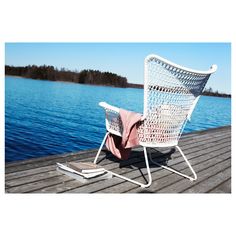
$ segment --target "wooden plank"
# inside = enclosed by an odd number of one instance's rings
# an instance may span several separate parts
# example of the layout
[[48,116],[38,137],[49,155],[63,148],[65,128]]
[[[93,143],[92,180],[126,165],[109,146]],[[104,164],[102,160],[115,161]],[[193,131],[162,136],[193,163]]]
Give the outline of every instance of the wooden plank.
[[[219,172],[214,175],[214,172],[210,173],[211,176],[210,176],[197,184],[188,189],[183,192],[186,193],[194,193],[209,192],[211,189],[220,184],[231,177],[231,167],[229,162],[228,168],[222,170],[225,166],[226,165],[222,165],[219,169],[221,170]],[[214,170],[215,173],[217,168],[215,169]]]
[[[212,162],[212,158],[215,159],[220,161],[223,156],[225,153],[226,152],[230,153],[227,147],[221,148],[222,147],[219,148],[218,157],[215,155],[216,151],[212,152],[206,153],[193,159],[188,156],[188,158],[191,164],[194,168],[196,170],[195,164],[202,163],[206,161],[208,161]],[[160,190],[161,187],[166,186],[172,182],[168,176],[168,179],[164,179],[165,185],[162,186],[159,179],[165,177],[165,176],[161,171],[160,173],[156,172],[157,173],[152,173],[153,181],[158,180],[158,182],[151,184],[153,185],[149,188],[153,190],[151,191],[156,191]],[[180,171],[187,171],[186,174],[191,174],[190,170],[189,169],[184,162],[181,162],[181,163],[177,165],[175,164],[171,164],[170,166]],[[174,175],[175,179],[173,181],[178,181],[179,178],[183,178],[184,183],[186,179],[182,177],[175,174]],[[136,192],[138,188],[135,186],[136,187],[132,190],[130,191],[135,192]],[[167,172],[171,174],[173,173],[166,170],[161,170]],[[155,185],[157,185],[156,187],[155,189]],[[213,162],[214,164],[214,159]]]
[[16,186],[24,185],[30,183],[34,183],[38,181],[45,180],[52,177],[56,176],[60,176],[63,175],[59,172],[54,170],[52,171],[48,171],[46,172],[33,175],[19,178],[7,181],[6,184],[8,188],[10,188]]
[[[41,181],[42,176],[47,176],[47,172],[50,171],[50,173],[54,173],[52,172],[58,173],[56,169],[56,165],[49,165],[51,166],[37,168],[24,171],[20,171],[15,173],[11,173],[5,176],[9,177],[10,174],[10,178],[7,178],[6,181],[10,186],[12,182],[18,185],[31,182],[35,182],[37,180],[37,176]],[[105,159],[105,162],[104,167],[108,169],[111,169],[117,167],[118,164],[116,159],[111,161],[109,159]],[[123,162],[123,166],[129,165],[136,160],[136,162],[141,160],[139,159],[141,158],[137,158],[137,152],[136,155],[134,154],[131,156],[133,157],[128,160]],[[42,169],[42,171],[39,170]]]
[[[41,179],[41,176],[40,177]],[[49,188],[50,188],[50,187],[49,186]]]
[[[18,172],[20,171],[16,171],[16,172],[13,172],[12,174],[12,178],[15,178],[13,176],[16,175],[15,177],[17,177],[17,173]],[[93,157],[89,158],[87,158],[87,161],[92,161],[93,159]],[[33,170],[31,165],[31,169],[27,169],[30,171],[28,172],[31,172],[32,174]],[[8,177],[6,173],[6,179],[9,179],[9,175]],[[21,176],[23,176],[23,174],[21,173],[18,174]],[[37,169],[36,173],[38,173],[38,170],[40,169],[34,168]],[[43,168],[42,167],[42,172],[44,172]],[[175,156],[176,155],[171,156],[174,158]],[[81,159],[78,157],[78,158],[80,161]],[[218,140],[219,141],[214,141],[216,142],[220,141]],[[26,171],[25,174],[27,173]],[[77,160],[77,158],[75,159]]]
[[[57,184],[57,185],[44,188],[44,189],[36,190],[33,192],[63,192],[76,188],[83,186],[87,186],[91,184],[101,182],[94,179],[95,180],[91,180],[87,183],[81,183],[78,181],[73,179],[69,181],[69,183],[64,182],[64,183],[60,184],[62,183]],[[116,163],[112,163],[104,167],[108,170],[114,171],[119,172],[117,171],[121,169],[120,168]],[[122,170],[123,172],[125,168],[126,172],[127,170],[132,171],[124,166],[123,165]],[[116,166],[113,165],[116,164]],[[128,166],[127,164],[126,166]]]
[[35,174],[42,173],[49,171],[55,170],[55,165],[50,165],[46,166],[37,168],[35,168],[27,170],[14,172],[7,174],[5,174],[5,181],[7,181],[20,178],[23,177],[28,177],[26,176],[30,177],[30,176]]
[[206,130],[194,131],[190,133],[186,133],[181,136],[181,139],[190,138],[194,138],[199,136],[203,136],[207,135],[208,136],[220,134],[224,132],[226,132],[230,133],[231,131],[231,126],[221,126],[223,127],[211,128]]
[[[38,180],[49,178],[54,174],[57,175],[58,173],[56,169],[56,165],[52,166],[54,167],[52,171],[46,172],[48,171],[44,171],[42,174],[41,172],[25,176],[26,175],[21,176],[17,178],[13,178],[6,180],[6,184],[10,187],[21,185],[32,182],[36,182]],[[137,156],[137,152],[135,156],[135,152],[134,152],[131,158],[123,162],[122,166],[129,166],[131,163],[140,162],[140,158],[138,157]],[[107,159],[104,161],[106,161],[105,165],[103,165],[106,169],[110,170],[115,168],[119,168],[119,163],[117,162],[111,161]],[[32,171],[28,170],[27,173],[31,172]],[[12,174],[11,172],[11,177],[13,177]],[[115,161],[117,161],[116,158]],[[47,167],[43,168],[46,169],[46,168]],[[38,167],[37,170],[39,169]]]
[[[121,179],[117,178],[113,178],[113,179],[106,182],[105,182],[94,184],[94,186],[89,186],[89,188],[93,191],[98,191],[101,189],[107,188],[111,186],[115,185],[119,183],[121,183],[125,185],[127,184],[131,184],[133,188],[135,186],[136,188],[136,185],[133,184],[125,181]],[[137,180],[142,181],[143,181],[143,178],[139,176],[141,176],[141,175],[139,171],[134,172],[136,173],[131,174],[129,173],[135,170],[129,171],[124,170],[120,171],[121,172],[115,171],[118,172],[120,174],[124,174],[131,178],[139,177],[140,179]],[[176,159],[172,161],[171,162],[174,167],[174,164],[179,163],[185,162],[181,159]],[[155,166],[155,169],[158,170],[159,170],[159,168]],[[193,157],[194,159],[194,156],[190,156],[191,157],[190,160]],[[152,173],[156,171],[154,169],[154,171],[152,170]],[[198,154],[194,153],[196,157],[196,155]],[[209,151],[212,152],[212,149]],[[83,191],[82,189],[79,191]],[[222,151],[221,147],[220,148]],[[123,185],[122,188],[124,187]],[[150,168],[152,169],[154,168]],[[86,188],[85,186],[84,188]],[[75,191],[77,191],[76,189]],[[169,175],[169,172],[168,173]]]
[[[109,183],[101,183],[98,185],[94,184],[95,186],[93,187],[97,188],[95,189],[100,188],[99,185],[104,188],[112,185],[116,183],[113,183],[113,181],[117,183],[121,182],[119,183],[122,183],[126,181],[122,180],[121,180],[117,178],[113,178],[115,179],[112,179],[112,182],[110,179]],[[127,176],[130,177],[140,177],[140,173],[138,172],[137,171],[135,176],[133,176],[135,174],[132,174],[132,176],[129,175]],[[128,174],[126,173],[130,174],[128,173],[132,171],[123,171],[118,174]],[[176,161],[174,163],[177,161],[179,162],[183,162],[183,160],[181,159],[177,160],[177,158]],[[214,156],[212,154],[212,150],[210,150],[210,156]],[[219,147],[219,149],[222,149],[220,150],[225,151],[221,148],[223,147]],[[194,153],[195,157],[197,155],[196,152]],[[190,156],[190,160],[192,157],[193,156]],[[135,185],[131,184],[134,186],[137,186]],[[172,161],[171,161],[172,163],[174,162]],[[139,180],[142,181],[142,180],[143,179]],[[129,183],[129,182],[125,182],[127,183]],[[75,191],[77,191],[76,189]],[[80,191],[82,191],[81,189]],[[90,187],[91,189],[91,186]]]
[[[87,186],[83,186],[77,189],[74,189],[68,192],[96,192],[105,189],[114,185],[118,185],[118,184],[122,183],[119,187],[119,192],[127,185],[132,186],[132,188],[136,187],[138,185],[135,185],[129,182],[123,180],[119,178],[114,177],[114,178],[110,180],[106,180],[98,183],[91,184],[89,187],[89,189]],[[143,177],[139,177],[142,175],[141,174],[139,170],[135,170],[131,171],[123,171],[118,174],[126,174],[127,177],[132,178],[133,178],[138,181],[143,181]],[[183,160],[179,158],[172,161],[175,163],[183,163]],[[155,167],[155,170],[152,170],[152,175],[156,172],[162,169]],[[189,158],[192,159],[195,155],[195,157],[199,155],[196,153],[195,153]],[[161,175],[163,175],[163,172],[161,172]],[[167,172],[165,173],[169,174],[169,172]],[[173,164],[172,164],[173,166],[175,165]]]
[[[205,159],[209,159],[215,157],[215,155],[216,149],[211,150],[211,148],[208,153],[203,152],[206,150],[202,150],[201,152],[196,152],[188,154],[188,159],[189,159],[191,164],[195,164],[197,160],[195,160],[195,158],[199,159],[200,163],[201,162]],[[169,164],[170,164],[170,166],[179,170],[180,171],[184,170],[184,169],[188,168],[186,164],[182,158],[177,160],[179,161],[178,162],[174,162],[171,160]],[[221,154],[220,152],[219,155],[223,154],[224,152],[228,150],[228,148],[222,147],[224,148],[220,147],[217,149],[220,150]],[[131,183],[128,182],[123,185],[129,185],[130,189],[131,187],[137,187],[137,186]],[[163,172],[168,173],[170,174],[171,172],[164,170],[161,173],[160,171],[160,176],[162,177],[164,176]],[[156,171],[152,172],[152,177],[154,181],[155,179],[155,172]],[[142,181],[142,176],[141,178],[139,174],[139,178],[135,179],[137,181]],[[144,174],[146,174],[146,172],[144,169]],[[214,155],[213,153],[214,151]],[[123,187],[124,189],[124,186]]]
[[[190,145],[187,145],[187,149],[185,146],[183,147],[179,145],[184,153],[187,155],[190,152],[197,152],[201,150],[206,149],[210,147],[215,146],[222,144],[226,144],[231,143],[231,139],[229,136],[228,138],[222,139],[217,139],[211,140],[206,143],[205,142],[201,143],[195,142]],[[180,153],[176,152],[172,154],[172,159],[179,156],[179,154]]]
[[191,132],[193,133],[184,134],[181,136],[180,141],[181,143],[181,140],[185,140],[186,139],[191,140],[195,140],[195,138],[199,138],[203,137],[203,138],[207,137],[209,138],[218,137],[226,134],[230,134],[231,131],[230,128],[226,128],[228,129],[223,129],[223,130],[221,129],[212,131],[212,130],[201,131]]
[[[186,182],[186,180],[179,178],[175,180],[171,181],[173,180],[168,181],[165,185],[161,186],[154,186],[154,191],[158,191],[160,193],[170,193],[183,192],[187,189],[193,187],[194,185],[198,185],[201,181],[207,178],[212,175],[216,174],[223,169],[224,169],[230,166],[230,153],[228,153],[223,156],[227,159],[217,163],[213,163],[209,166],[207,165],[204,169],[201,165],[199,169],[195,167],[196,171],[197,171],[198,177],[197,181],[191,182]],[[205,192],[203,189],[202,192]]]
[[[117,189],[122,185],[121,192],[128,189],[126,185],[129,182],[116,182],[121,180],[120,179],[114,178],[110,180],[102,180],[97,182],[85,184],[77,184],[79,182],[60,174],[57,176],[58,172],[53,168],[59,159],[61,163],[67,160],[93,160],[96,153],[96,149],[91,151],[78,152],[75,154],[64,154],[59,156],[57,155],[50,159],[50,157],[40,158],[35,158],[38,160],[29,160],[22,162],[6,164],[6,192],[54,192],[81,192],[84,188],[85,192],[94,192],[99,191],[105,188],[108,188],[108,193],[115,185]],[[180,143],[181,147],[185,154],[197,164],[194,160],[198,156],[202,156],[205,158],[213,159],[213,155],[218,155],[222,154],[222,151],[229,152],[231,151],[231,127],[223,127],[223,128],[212,130],[193,133],[182,136]],[[130,168],[129,165],[132,164],[136,167],[144,167],[143,157],[143,153],[140,148],[134,150],[132,157],[126,162],[120,162],[113,157],[109,154],[110,157],[105,159],[102,163],[109,168],[121,174],[127,174],[136,178],[141,178],[139,170]],[[171,154],[171,158],[177,158],[170,161],[175,165],[183,168],[183,161],[176,157],[180,156],[178,152]],[[166,153],[157,152],[156,156],[162,156]],[[152,167],[154,174],[158,171],[158,168]],[[104,157],[108,152],[104,149],[103,153]],[[159,178],[166,178],[164,173],[162,170],[162,177]],[[122,168],[119,167],[119,163],[124,167]],[[149,188],[146,192],[152,192]],[[143,173],[146,173],[144,169]],[[211,151],[212,153],[207,153]]]
[[58,175],[60,176],[55,176],[51,178],[41,180],[36,182],[30,183],[23,185],[18,186],[7,189],[6,190],[7,193],[26,193],[31,192],[36,189],[40,189],[45,188],[45,186],[55,185],[56,184],[61,183],[67,180],[70,180],[71,178],[65,175]]
[[209,191],[206,192],[210,193],[231,193],[231,177],[228,178],[228,179],[216,186]]
[[[25,176],[26,175],[21,176],[17,178],[13,178],[6,180],[6,184],[9,188],[10,187],[21,185],[32,182],[36,182],[38,180],[49,178],[54,174],[56,175],[59,173],[56,171],[56,167],[54,164],[54,168],[53,170],[49,172],[45,171],[42,173],[40,172],[38,173]],[[133,163],[137,162],[141,162],[140,161],[139,155],[137,158],[137,153],[134,152],[131,158],[123,162],[122,166],[128,166]],[[106,163],[107,164],[103,165],[106,169],[110,170],[115,168],[119,168],[119,163],[106,159]],[[30,172],[32,171],[28,171],[26,172]],[[117,161],[116,158],[115,161]],[[19,173],[18,171],[17,173]],[[12,173],[10,174],[12,175]],[[14,176],[10,176],[12,177]],[[165,156],[165,153],[164,154]]]
[[[56,171],[56,167],[52,165],[48,167],[43,167],[39,168],[31,169],[24,171],[22,171],[11,173],[7,175],[6,176],[6,181],[17,178],[20,182],[20,177],[24,177],[29,176],[37,173],[41,180],[41,176],[40,173],[44,173],[47,172],[44,170],[52,171],[54,167],[55,172]],[[128,165],[135,161],[134,157],[133,160],[130,157],[130,160],[125,164],[122,165]],[[138,157],[141,155],[142,157],[142,151],[139,155],[139,153],[135,153],[139,156]],[[87,159],[90,161],[94,160],[93,159],[93,156],[92,158]],[[160,153],[160,155],[165,154],[169,152],[164,152],[166,153]],[[215,144],[219,141],[215,141],[214,139],[214,144]],[[30,178],[27,178],[27,180],[28,182]],[[135,158],[138,160],[140,159]],[[193,150],[192,148],[191,151]],[[221,139],[220,141],[222,141]],[[189,148],[189,145],[188,146]],[[179,156],[179,153],[178,154]],[[40,171],[41,170],[43,171]]]
[[[156,192],[160,189],[164,187],[174,181],[177,181],[183,179],[187,182],[189,182],[190,181],[186,179],[181,176],[180,176],[161,168],[160,168],[155,171],[152,171],[152,177],[153,181],[152,185],[148,188],[150,190],[148,191]],[[113,186],[109,188],[106,188],[99,191],[104,192],[139,192],[141,188],[129,182],[124,182],[121,187],[121,184]],[[196,171],[201,169],[202,167],[211,166],[215,164],[215,162],[212,158],[207,155],[203,156],[194,158],[191,158],[191,163],[193,167]],[[184,162],[185,161],[181,161],[181,162],[170,166],[175,169],[183,172],[187,174],[190,174],[187,166]],[[142,178],[139,174],[139,177],[134,179],[137,181],[142,181]],[[220,157],[222,158],[222,156],[220,153]],[[224,150],[221,152],[224,153]]]

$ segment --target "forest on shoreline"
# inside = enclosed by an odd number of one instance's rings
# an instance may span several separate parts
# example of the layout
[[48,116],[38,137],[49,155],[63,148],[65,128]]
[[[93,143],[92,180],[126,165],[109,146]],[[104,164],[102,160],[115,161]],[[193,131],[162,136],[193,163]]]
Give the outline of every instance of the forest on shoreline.
[[[98,70],[83,70],[79,72],[75,71],[66,70],[65,68],[58,69],[53,66],[49,66],[45,65],[42,66],[30,65],[24,67],[20,67],[5,65],[5,74],[8,75],[18,76],[28,78],[43,80],[45,80],[71,82],[82,84],[100,85],[107,86],[126,88],[143,88],[143,85],[141,84],[128,83],[127,78],[110,72],[102,72]],[[213,88],[206,88],[202,95],[208,96],[227,97],[231,97],[230,94],[221,93],[217,91],[213,91]]]
[[20,76],[22,77],[43,80],[57,81],[72,82],[82,84],[102,85],[118,87],[124,88],[128,87],[127,78],[118,75],[110,72],[101,72],[97,70],[83,70],[79,72],[67,70],[63,68],[59,70],[59,69],[52,67],[54,66],[48,66],[44,65],[42,66],[30,65],[23,67],[18,67],[5,65],[5,74],[8,75]]

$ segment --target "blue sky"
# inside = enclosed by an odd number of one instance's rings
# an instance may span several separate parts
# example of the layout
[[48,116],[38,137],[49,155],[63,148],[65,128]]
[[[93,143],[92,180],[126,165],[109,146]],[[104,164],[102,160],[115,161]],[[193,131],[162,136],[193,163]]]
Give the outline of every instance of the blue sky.
[[208,70],[212,64],[217,64],[218,68],[217,72],[211,76],[206,87],[210,87],[220,92],[231,93],[231,43],[5,43],[5,64],[14,66],[37,65],[52,65],[60,69],[63,67],[70,70],[96,69],[102,71],[109,71],[126,77],[130,83],[143,83],[144,66],[143,65],[144,58],[149,54],[156,54],[183,66],[199,70]]

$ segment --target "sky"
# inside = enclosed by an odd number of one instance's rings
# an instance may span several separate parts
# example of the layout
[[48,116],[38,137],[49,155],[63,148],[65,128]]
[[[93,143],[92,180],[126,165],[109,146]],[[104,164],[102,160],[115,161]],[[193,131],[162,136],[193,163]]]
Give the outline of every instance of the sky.
[[226,93],[231,93],[231,43],[5,43],[5,64],[14,66],[39,65],[52,65],[58,69],[63,68],[79,71],[85,69],[91,69],[103,71],[108,71],[126,77],[130,83],[134,83],[143,84],[144,74],[144,58],[149,54],[156,54],[169,60],[177,64],[197,70],[208,70],[213,63],[218,66],[217,72],[211,76],[206,86],[207,88],[211,87],[215,91]]

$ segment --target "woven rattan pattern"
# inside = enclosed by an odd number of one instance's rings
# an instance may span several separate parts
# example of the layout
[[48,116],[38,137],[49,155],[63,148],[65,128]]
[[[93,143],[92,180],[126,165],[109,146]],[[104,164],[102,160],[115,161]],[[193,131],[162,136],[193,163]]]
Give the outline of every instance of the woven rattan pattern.
[[152,57],[145,61],[145,75],[144,98],[144,108],[146,118],[138,130],[140,142],[144,145],[151,146],[166,143],[164,144],[176,145],[186,123],[188,114],[190,112],[195,100],[202,92],[209,77],[209,74],[195,73],[175,67],[164,62],[154,57]]

